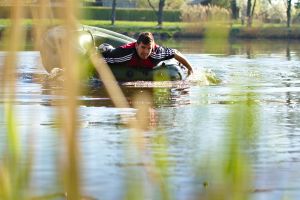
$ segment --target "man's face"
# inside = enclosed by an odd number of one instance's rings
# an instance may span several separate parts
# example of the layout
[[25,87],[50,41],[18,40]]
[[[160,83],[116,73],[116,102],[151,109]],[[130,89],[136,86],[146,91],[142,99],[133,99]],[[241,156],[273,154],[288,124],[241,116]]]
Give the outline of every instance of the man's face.
[[139,45],[137,42],[135,46],[137,51],[138,56],[142,59],[147,59],[150,55],[152,51],[153,46],[152,42],[149,44],[145,44],[141,42]]

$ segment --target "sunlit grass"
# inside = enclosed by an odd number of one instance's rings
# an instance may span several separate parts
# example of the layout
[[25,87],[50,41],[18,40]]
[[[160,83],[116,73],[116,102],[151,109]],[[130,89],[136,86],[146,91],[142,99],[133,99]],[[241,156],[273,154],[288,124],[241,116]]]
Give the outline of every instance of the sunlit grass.
[[[107,20],[90,20],[80,19],[79,22],[86,25],[94,26],[123,27],[156,27],[158,22],[142,21],[124,21],[118,20],[116,21],[114,26],[111,25],[111,21]],[[183,22],[164,22],[163,27],[167,29],[172,28],[185,28],[185,27],[190,25],[197,24],[197,22],[181,21]],[[252,26],[255,27],[271,27],[286,28],[286,24],[278,23],[266,23],[256,22],[254,19]],[[241,23],[239,22],[241,21],[232,21],[231,26],[235,28],[240,28],[245,27],[246,29],[246,26]],[[21,19],[23,25],[32,25],[33,23],[33,19]],[[0,25],[2,26],[9,25],[11,20],[9,19],[0,19]],[[293,24],[292,28],[300,28],[300,24]],[[52,19],[52,21],[57,23],[58,24],[60,20],[58,19]],[[49,21],[45,21],[48,23],[51,25]]]
[[[122,21],[118,20],[115,22],[115,26],[126,27],[155,27],[157,26],[157,22],[143,21]],[[112,26],[111,23],[111,21],[107,20],[86,20],[82,19],[78,21],[82,23],[82,24],[94,26]],[[182,22],[178,23],[179,22],[164,22],[163,28],[181,27],[183,26],[187,23]],[[31,25],[33,24],[33,20],[31,19],[21,19],[23,25]],[[9,19],[0,19],[0,25],[9,25],[9,24],[11,20]],[[61,20],[59,19],[53,19],[51,20],[58,23]]]
[[[164,22],[163,28],[157,28],[157,23],[153,22],[145,21],[147,22],[139,21],[121,21],[117,20],[113,26],[111,25],[111,21],[99,20],[78,20],[78,24],[79,23],[86,25],[100,27],[105,28],[121,33],[127,32],[131,36],[137,33],[144,31],[149,31],[155,33],[161,33],[166,34],[170,37],[182,37],[187,38],[191,37],[195,38],[203,38],[209,35],[211,32],[207,31],[206,21],[199,20],[193,21],[185,21],[184,18],[182,22]],[[294,38],[299,38],[300,28],[300,24],[293,24],[292,28],[287,29],[285,24],[266,23],[262,23],[254,20],[252,25],[250,28],[243,24],[239,21],[232,21],[225,26],[226,28],[225,34],[228,34],[227,29],[232,33],[228,36],[231,38],[271,38],[286,39],[287,37]],[[48,27],[52,27],[58,25],[63,22],[59,19],[44,20],[42,19],[22,19],[22,24],[28,31],[28,33],[31,33],[32,29],[37,30],[35,28],[43,26],[44,28]],[[2,32],[4,28],[10,24],[10,19],[0,19],[0,32]],[[220,26],[216,23],[212,22],[210,23],[216,26]],[[38,32],[34,32],[33,34],[40,34],[43,32]],[[222,31],[217,33],[219,34],[223,33]],[[214,36],[212,34],[212,39]],[[215,32],[212,33],[216,34]]]
[[[121,26],[128,27],[155,27],[157,26],[157,22],[141,21],[123,21],[117,20],[114,26],[118,26],[123,27]],[[112,26],[111,23],[111,21],[97,20],[79,20],[84,24],[98,26]],[[171,22],[164,22],[163,27],[164,28],[181,27],[185,25],[185,23]]]

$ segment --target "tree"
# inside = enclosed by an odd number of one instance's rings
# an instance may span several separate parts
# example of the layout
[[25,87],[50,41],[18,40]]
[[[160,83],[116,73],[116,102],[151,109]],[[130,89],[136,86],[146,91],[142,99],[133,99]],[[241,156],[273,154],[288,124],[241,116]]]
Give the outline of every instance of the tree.
[[237,0],[209,0],[208,3],[208,4],[215,5],[219,7],[227,9],[231,9],[232,17],[231,15],[232,19],[237,19],[239,16],[239,9],[237,5]]
[[236,0],[231,0],[230,4],[231,6],[232,15],[232,19],[236,19],[235,20],[239,17],[238,16],[239,9],[238,9]]
[[254,0],[253,7],[252,4],[252,0],[247,0],[247,7],[246,11],[247,21],[247,26],[250,27],[252,26],[252,22],[255,9],[256,4],[256,0]]
[[[291,12],[292,6],[292,0],[287,0],[287,4],[286,15],[287,27],[289,28],[291,25],[291,14],[292,10]],[[270,0],[267,1],[271,4],[272,4],[272,1]],[[297,2],[295,5],[296,9],[297,7]]]
[[116,14],[116,0],[113,0],[112,3],[112,9],[111,20],[111,24],[114,25],[115,24]]
[[215,5],[219,7],[226,8],[226,9],[230,8],[231,4],[231,0],[209,0],[208,3],[209,4]]
[[287,0],[287,27],[289,28],[291,24],[291,0]]
[[252,1],[251,0],[247,0],[246,16],[247,18],[247,25],[250,26],[251,25],[250,21],[251,13]]
[[[181,7],[187,0],[165,0],[164,10],[165,9],[180,9]],[[149,1],[147,0],[136,0],[137,4],[138,7],[141,8],[148,8],[149,6]],[[158,9],[159,1],[160,0],[151,0],[151,4],[156,8],[154,9]]]
[[165,5],[165,0],[160,0],[159,3],[159,8],[157,16],[158,18],[158,26],[162,26],[163,20],[163,9]]
[[148,0],[148,2],[149,6],[153,9],[157,17],[158,26],[161,27],[163,22],[163,11],[165,4],[165,0],[159,0],[158,9],[158,11],[156,11],[155,7],[153,5],[150,0]]

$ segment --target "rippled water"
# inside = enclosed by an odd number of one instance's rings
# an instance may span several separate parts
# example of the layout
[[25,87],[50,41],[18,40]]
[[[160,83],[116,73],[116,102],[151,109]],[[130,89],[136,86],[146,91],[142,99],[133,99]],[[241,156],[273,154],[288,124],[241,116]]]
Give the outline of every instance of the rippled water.
[[[203,181],[210,180],[207,171],[197,172],[197,166],[204,165],[207,160],[217,161],[223,156],[228,156],[223,150],[227,148],[232,123],[229,122],[232,111],[237,103],[245,101],[249,94],[255,103],[253,126],[256,134],[243,139],[248,143],[246,151],[249,156],[254,180],[252,193],[253,199],[300,199],[300,174],[298,170],[300,165],[300,86],[300,42],[264,41],[239,41],[233,42],[219,51],[206,50],[205,41],[192,41],[176,41],[176,44],[166,42],[166,45],[175,47],[182,51],[195,68],[195,75],[188,81],[169,84],[165,87],[149,84],[145,85],[138,83],[121,87],[129,100],[136,93],[149,93],[153,95],[155,119],[150,125],[157,130],[145,132],[146,144],[146,153],[168,151],[166,159],[169,163],[169,185],[174,199],[187,199],[203,189]],[[79,110],[80,126],[79,142],[82,155],[83,194],[101,199],[122,199],[128,180],[142,179],[146,185],[150,180],[146,179],[144,166],[148,164],[147,161],[137,159],[130,139],[131,131],[127,129],[121,116],[134,117],[136,110],[132,108],[115,109],[102,86],[90,87],[85,93],[78,97],[80,104]],[[61,142],[57,128],[57,103],[62,97],[59,93],[61,89],[56,85],[48,85],[43,82],[46,73],[41,64],[39,52],[27,51],[19,53],[17,90],[15,101],[18,125],[23,147],[32,146],[34,150],[34,159],[32,186],[34,193],[38,195],[60,193],[57,176],[57,155],[61,147]],[[212,70],[222,81],[219,85],[205,85],[199,78],[204,70]],[[5,148],[5,127],[4,114],[0,115],[0,153]],[[1,97],[0,108],[3,114],[5,99]],[[162,137],[166,139],[166,143],[154,142]],[[0,52],[0,63],[3,63],[4,52]],[[129,176],[130,170],[135,170],[134,176]],[[28,143],[28,137],[34,138]],[[242,134],[244,130],[238,130]]]

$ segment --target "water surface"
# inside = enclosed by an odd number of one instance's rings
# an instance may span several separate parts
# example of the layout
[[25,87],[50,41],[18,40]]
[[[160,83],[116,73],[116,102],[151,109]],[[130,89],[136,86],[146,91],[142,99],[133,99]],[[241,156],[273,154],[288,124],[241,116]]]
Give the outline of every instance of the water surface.
[[[105,90],[100,86],[87,86],[87,90],[78,97],[79,105],[78,111],[80,124],[79,143],[82,156],[82,186],[84,194],[99,199],[123,199],[128,183],[136,181],[147,187],[151,182],[145,170],[154,154],[168,152],[165,161],[169,163],[168,171],[168,185],[173,199],[191,199],[204,190],[203,182],[207,181],[211,184],[220,180],[211,176],[211,170],[204,167],[209,159],[212,164],[230,156],[228,152],[234,125],[249,121],[246,114],[235,117],[236,105],[251,100],[252,125],[247,130],[245,124],[237,131],[239,143],[245,143],[243,151],[249,162],[253,182],[249,192],[253,199],[300,199],[300,175],[298,171],[300,164],[300,98],[299,78],[300,70],[300,41],[233,41],[222,47],[210,47],[202,40],[178,41],[163,41],[164,45],[176,48],[183,52],[195,68],[195,74],[189,80],[164,86],[136,84],[130,84],[121,88],[129,101],[137,93],[149,93],[153,98],[153,110],[154,116],[149,125],[152,129],[146,132],[144,136],[146,143],[143,160],[137,154],[134,142],[130,139],[133,132],[126,127],[126,119],[134,118],[137,111],[133,108],[115,108]],[[58,169],[57,162],[62,143],[57,124],[57,107],[62,97],[59,85],[47,85],[43,80],[46,75],[40,60],[39,52],[35,51],[18,52],[18,74],[15,107],[22,148],[34,147],[34,159],[32,181],[32,190],[34,195],[61,193],[60,180],[57,175]],[[0,118],[0,152],[4,152],[5,142],[4,98],[1,90],[0,110],[2,110]],[[213,72],[223,81],[219,84],[213,85],[204,84],[200,77],[204,70]],[[159,188],[152,188],[148,193],[151,199],[156,199],[155,192]],[[2,63],[6,52],[0,52],[0,63]],[[244,135],[249,129],[252,135]]]

